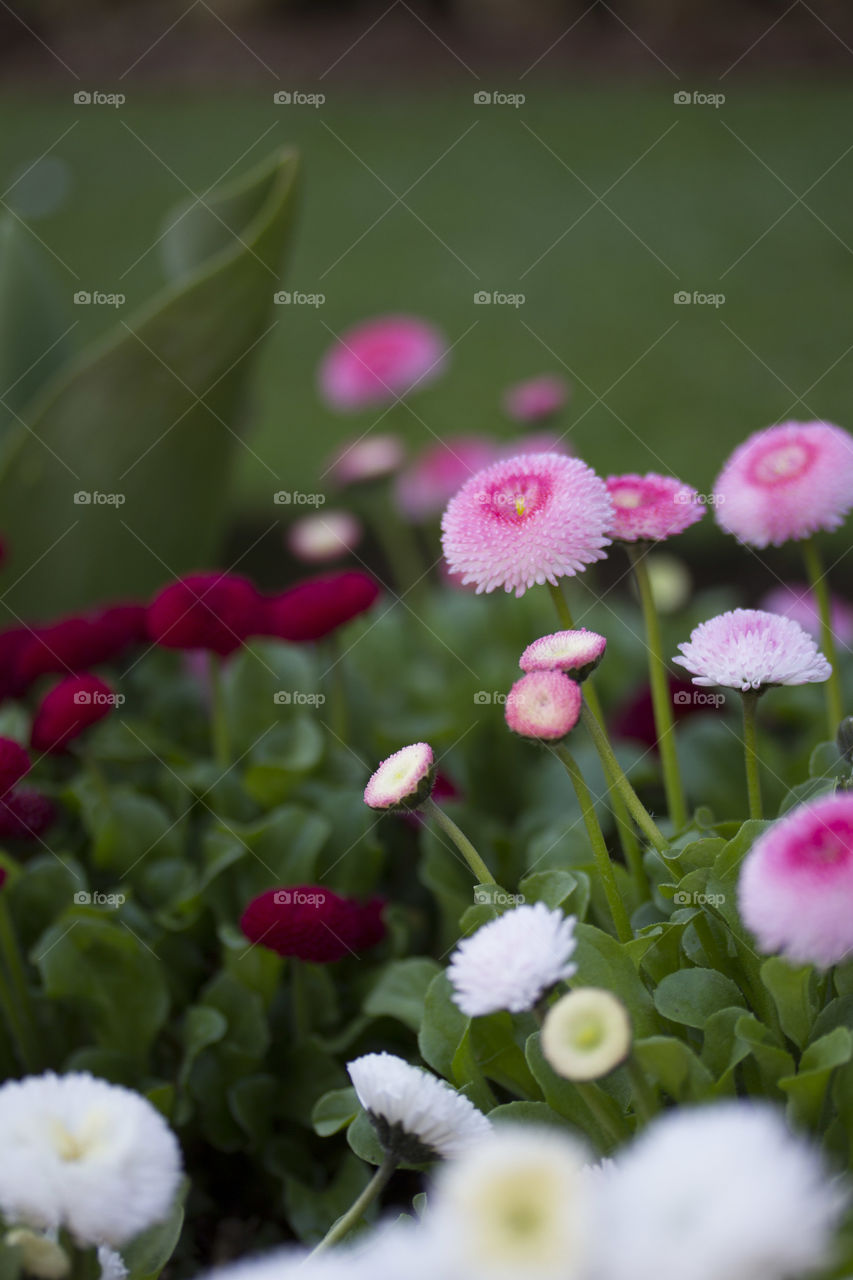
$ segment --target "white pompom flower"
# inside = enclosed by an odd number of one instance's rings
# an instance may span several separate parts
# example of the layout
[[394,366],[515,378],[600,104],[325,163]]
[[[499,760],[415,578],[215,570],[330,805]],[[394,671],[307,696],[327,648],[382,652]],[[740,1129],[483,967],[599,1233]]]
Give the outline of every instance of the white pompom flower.
[[439,1157],[452,1158],[491,1133],[491,1123],[468,1099],[430,1072],[411,1065],[395,1055],[383,1052],[363,1055],[347,1064],[347,1069],[360,1102],[373,1125],[383,1149],[406,1163],[424,1163]]
[[80,1245],[122,1245],[150,1226],[165,1219],[172,1208],[181,1175],[181,1157],[177,1140],[159,1112],[140,1094],[80,1072],[61,1076],[48,1073],[18,1081],[7,1081],[0,1089],[0,1211],[7,1222],[47,1230],[67,1229]]
[[595,1280],[675,1280],[793,1280],[826,1264],[846,1197],[830,1179],[817,1150],[788,1130],[782,1115],[766,1104],[743,1101],[670,1112],[652,1124],[599,1183],[595,1200]]
[[502,1010],[517,1013],[532,1009],[543,995],[556,984],[573,976],[577,967],[569,962],[576,946],[574,931],[576,920],[540,903],[521,905],[483,926],[471,936],[461,941],[452,957],[447,971],[453,990],[453,1002],[470,1018]]

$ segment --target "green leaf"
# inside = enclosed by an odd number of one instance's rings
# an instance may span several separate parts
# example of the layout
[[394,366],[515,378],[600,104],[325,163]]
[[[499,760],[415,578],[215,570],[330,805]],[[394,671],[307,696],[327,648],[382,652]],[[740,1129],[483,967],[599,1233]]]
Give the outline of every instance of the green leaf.
[[540,1045],[540,1032],[535,1032],[528,1038],[525,1049],[526,1059],[549,1107],[576,1127],[594,1135],[597,1145],[603,1147],[607,1145],[607,1140],[576,1088],[571,1082],[555,1073],[545,1058]]
[[564,1130],[569,1127],[576,1133],[583,1132],[578,1125],[574,1125],[563,1116],[559,1114],[544,1102],[534,1101],[513,1101],[493,1108],[489,1113],[489,1119],[496,1124],[507,1123],[554,1127]]
[[677,971],[666,976],[657,987],[654,994],[654,1003],[661,1015],[671,1021],[702,1030],[712,1015],[729,1006],[735,1005],[744,1006],[743,997],[736,984],[715,970],[697,967]]
[[668,1036],[654,1036],[634,1041],[633,1052],[640,1067],[651,1080],[662,1087],[675,1101],[698,1100],[706,1095],[713,1081],[710,1073],[693,1051],[684,1041]]
[[121,1255],[128,1272],[127,1280],[156,1280],[171,1257],[180,1237],[184,1219],[183,1202],[189,1187],[189,1181],[185,1178],[170,1214],[163,1222],[155,1224],[122,1247]]
[[374,1017],[389,1016],[395,1018],[413,1031],[418,1032],[424,1019],[426,993],[431,982],[441,970],[439,965],[431,959],[422,957],[414,957],[403,960],[392,961],[380,973],[377,981],[364,1002],[364,1013]]
[[847,1027],[838,1028],[810,1044],[803,1053],[796,1075],[781,1078],[778,1083],[789,1099],[789,1112],[793,1121],[809,1125],[816,1125],[819,1121],[827,1089],[834,1070],[850,1062],[853,1057],[853,1035]]
[[184,1047],[184,1054],[178,1076],[178,1081],[181,1086],[185,1085],[195,1059],[202,1050],[223,1039],[228,1029],[228,1021],[224,1013],[209,1005],[192,1005],[187,1009],[182,1030],[182,1039]]
[[277,749],[281,754],[280,765],[286,771],[292,766],[311,759],[316,748],[316,740],[302,744],[293,732],[293,724],[300,725],[310,718],[303,705],[291,700],[296,696],[311,696],[317,693],[318,682],[314,661],[304,648],[278,641],[255,640],[234,655],[223,672],[223,695],[232,750],[238,755],[249,752],[251,761],[259,760],[263,766],[271,761],[265,745],[268,738],[272,739],[272,757]]
[[[253,350],[266,330],[293,207],[297,163],[293,153],[277,152],[229,188],[208,196],[205,204],[232,214],[238,207],[248,220],[231,237],[208,239],[192,259],[196,270],[165,290],[59,373],[21,413],[28,426],[15,425],[0,463],[0,497],[4,534],[15,549],[14,563],[0,578],[0,589],[16,615],[39,618],[110,598],[144,596],[161,585],[164,577],[187,572],[213,559],[219,545],[236,460],[244,457],[239,445],[239,415]],[[75,504],[75,492],[112,496],[113,501]]]
[[280,1084],[277,1078],[267,1073],[257,1073],[245,1076],[234,1084],[229,1091],[228,1100],[232,1114],[255,1147],[262,1146],[272,1128],[280,1092]]
[[484,1075],[502,1087],[522,1096],[535,1097],[540,1091],[526,1061],[524,1049],[516,1040],[517,1026],[512,1016],[505,1010],[471,1020],[470,1033],[473,1053]]
[[578,965],[577,980],[585,985],[609,989],[622,1000],[630,1014],[635,1035],[642,1037],[655,1033],[659,1029],[654,1014],[651,998],[627,952],[613,937],[590,925],[581,923],[576,926],[575,934],[578,944],[573,959]]
[[[284,1181],[285,1201],[289,1223],[303,1243],[310,1245],[318,1243],[335,1221],[346,1211],[368,1183],[371,1175],[370,1170],[352,1152],[346,1152],[337,1164],[334,1177],[322,1188],[307,1186],[294,1176],[287,1176]],[[366,1217],[371,1220],[380,1212],[379,1205],[375,1204],[367,1212]]]
[[784,1032],[799,1048],[803,1048],[809,1038],[816,1011],[813,998],[814,986],[814,971],[810,965],[795,967],[780,957],[771,957],[761,965],[760,974],[763,985],[770,991],[779,1014],[780,1021]]
[[584,918],[588,909],[591,890],[591,882],[588,874],[579,870],[571,871],[552,869],[527,875],[520,883],[519,889],[528,903],[542,901],[552,909],[561,909],[565,914],[575,914],[580,921]]
[[738,1042],[748,1045],[751,1053],[755,1059],[768,1090],[775,1096],[782,1096],[777,1084],[781,1078],[794,1072],[794,1061],[790,1053],[780,1048],[769,1029],[761,1023],[752,1015],[743,1015],[737,1022],[735,1028]]
[[317,1101],[312,1111],[311,1120],[315,1132],[321,1137],[328,1137],[348,1126],[359,1112],[359,1104],[354,1088],[347,1087],[328,1091]]
[[445,972],[440,972],[431,982],[426,993],[424,1005],[424,1018],[418,1036],[419,1049],[424,1061],[440,1075],[449,1080],[453,1078],[453,1060],[460,1042],[467,1029],[468,1019],[458,1008],[452,1000],[450,983]]

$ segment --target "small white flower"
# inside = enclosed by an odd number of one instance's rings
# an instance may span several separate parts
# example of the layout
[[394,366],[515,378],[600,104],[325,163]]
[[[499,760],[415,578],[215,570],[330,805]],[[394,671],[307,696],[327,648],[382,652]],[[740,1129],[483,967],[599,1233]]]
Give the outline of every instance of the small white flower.
[[422,1163],[437,1156],[453,1157],[491,1132],[490,1122],[469,1100],[431,1073],[409,1064],[397,1056],[384,1052],[364,1055],[346,1065],[358,1098],[373,1124],[383,1148],[397,1153],[400,1159],[410,1163]]
[[576,947],[574,935],[575,917],[568,917],[540,902],[517,907],[483,926],[470,937],[461,941],[452,957],[447,973],[454,990],[453,1001],[468,1016],[475,1017],[501,1010],[520,1012],[532,1009],[543,994],[560,981],[570,978],[577,968],[568,962]]
[[369,807],[380,810],[399,809],[415,809],[421,806],[432,792],[435,769],[433,750],[427,743],[419,742],[402,748],[382,762],[370,778],[364,792],[364,800]]
[[621,1001],[608,990],[590,987],[572,990],[550,1008],[545,1018],[541,1034],[541,1047],[545,1057],[555,1072],[570,1080],[589,1081],[605,1076],[623,1062],[629,1053],[632,1037],[629,1015]]
[[177,1140],[158,1111],[139,1094],[80,1072],[61,1076],[51,1073],[5,1083],[0,1089],[0,1210],[8,1222],[49,1230],[66,1227],[80,1244],[120,1246],[154,1223],[163,1220],[171,1210],[180,1179],[181,1161]]
[[775,685],[800,685],[805,683],[826,681],[830,677],[832,669],[812,638],[792,619],[759,610],[736,609],[716,616],[702,623],[693,630],[688,641],[680,644],[681,655],[672,660],[687,669],[697,687],[718,685],[743,691],[756,690]]
[[586,1151],[570,1136],[554,1129],[509,1124],[494,1128],[492,1137],[444,1168],[437,1179],[428,1221],[448,1258],[443,1274],[514,1280],[571,1280],[583,1270],[586,1255],[589,1182],[584,1170]]
[[792,1280],[826,1263],[845,1197],[830,1181],[817,1152],[787,1129],[783,1117],[765,1104],[735,1102],[671,1112],[656,1121],[616,1163],[616,1167],[599,1185],[595,1201],[596,1280],[674,1280]]

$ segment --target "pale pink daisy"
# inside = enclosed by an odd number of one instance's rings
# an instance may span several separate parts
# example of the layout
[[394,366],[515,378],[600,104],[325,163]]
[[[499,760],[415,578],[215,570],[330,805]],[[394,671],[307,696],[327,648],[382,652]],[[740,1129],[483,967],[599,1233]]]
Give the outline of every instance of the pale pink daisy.
[[361,540],[363,533],[361,522],[351,512],[331,510],[305,516],[293,522],[287,531],[286,540],[288,548],[295,557],[307,563],[323,563],[335,560],[355,549]]
[[501,587],[519,597],[534,584],[557,583],[561,577],[576,574],[604,556],[603,548],[610,542],[606,532],[612,520],[612,507],[603,481],[581,460],[552,453],[522,454],[499,462],[472,477],[449,503],[442,521],[443,551],[451,572],[461,574],[463,584],[475,583],[479,594]]
[[[804,583],[790,583],[772,588],[762,599],[761,606],[764,610],[791,618],[816,639],[820,640],[822,632],[819,610],[811,587]],[[844,599],[834,596],[831,602],[831,619],[833,632],[838,641],[847,647],[853,643],[853,607]]]
[[752,847],[743,864],[738,890],[740,914],[764,952],[780,952],[796,964],[812,963],[825,968],[844,960],[853,950],[853,794],[839,791],[795,808],[765,831]]
[[427,449],[398,477],[395,488],[395,496],[398,508],[411,521],[421,521],[438,515],[453,496],[470,477],[497,460],[499,452],[494,442],[485,437],[471,436],[438,441]]
[[569,385],[561,375],[545,374],[528,379],[508,387],[503,394],[503,407],[508,416],[522,423],[535,423],[552,417],[562,409],[568,400],[570,391]]
[[796,622],[782,616],[757,610],[736,609],[716,616],[696,627],[687,642],[680,644],[681,656],[676,656],[672,661],[686,668],[693,678],[692,683],[699,686],[719,685],[744,691],[761,689],[776,685],[798,685],[828,680],[831,673],[830,665],[813,640]]
[[626,542],[647,541],[660,541],[681,533],[704,516],[704,507],[699,503],[697,491],[674,478],[651,473],[644,476],[629,474],[608,477],[606,484],[614,509],[614,518],[608,531],[613,539]]
[[332,408],[344,412],[353,412],[390,403],[437,378],[447,362],[447,344],[445,338],[435,327],[419,318],[405,315],[388,315],[367,320],[341,334],[334,345],[327,351],[320,364],[318,376],[321,395]]
[[414,809],[420,807],[431,794],[435,773],[434,753],[428,743],[420,742],[402,748],[382,762],[370,778],[364,792],[364,800],[369,807],[380,810],[403,809]]
[[521,736],[543,740],[559,740],[566,736],[576,724],[580,714],[582,699],[580,687],[560,670],[532,670],[513,685],[505,704],[505,720],[510,729]]
[[353,484],[380,479],[398,470],[405,458],[403,446],[397,435],[378,433],[374,435],[366,435],[349,443],[339,450],[328,465],[327,471],[330,481],[341,488]]
[[853,505],[853,437],[843,429],[825,422],[790,422],[754,433],[729,458],[715,484],[715,513],[718,524],[742,542],[760,548],[806,538],[818,530],[833,530],[840,526]]
[[582,682],[593,671],[603,657],[607,642],[605,637],[582,628],[578,630],[564,630],[541,637],[526,647],[519,661],[519,665],[524,672],[559,670],[570,674],[575,681]]

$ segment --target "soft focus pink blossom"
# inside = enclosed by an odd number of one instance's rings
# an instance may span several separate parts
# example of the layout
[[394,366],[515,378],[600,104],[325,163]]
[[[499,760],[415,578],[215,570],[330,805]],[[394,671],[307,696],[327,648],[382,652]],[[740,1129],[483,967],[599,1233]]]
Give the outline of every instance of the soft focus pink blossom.
[[568,383],[562,376],[554,374],[545,374],[528,379],[508,387],[503,394],[503,407],[508,416],[521,423],[536,423],[552,417],[562,409],[569,398],[570,390]]
[[[772,588],[761,601],[761,609],[788,617],[795,621],[817,641],[821,639],[821,622],[817,604],[810,586],[804,583],[790,583]],[[853,642],[853,606],[839,597],[833,597],[831,603],[831,618],[834,634],[845,647]]]
[[447,341],[437,329],[422,319],[405,315],[388,315],[367,320],[342,333],[322,359],[318,374],[320,395],[334,410],[352,412],[387,404],[436,379],[445,367],[447,359]]
[[286,540],[288,548],[296,558],[310,564],[330,562],[338,559],[355,549],[361,540],[363,532],[362,524],[355,515],[346,511],[323,510],[315,514],[307,515],[293,522],[287,531]]
[[614,540],[629,542],[644,541],[660,541],[680,533],[703,517],[705,508],[699,503],[696,490],[671,477],[649,473],[644,476],[629,474],[608,477],[606,484],[614,509],[614,518],[609,533]]
[[771,826],[758,839],[744,860],[739,883],[739,908],[743,920],[756,937],[761,951],[781,953],[796,964],[811,963],[826,968],[846,958],[853,950],[853,793],[839,792],[799,806]]
[[581,711],[582,697],[580,687],[561,671],[549,670],[532,672],[525,675],[513,685],[505,704],[505,718],[509,729],[522,736],[543,740],[557,740],[566,736],[576,724]]
[[571,674],[574,679],[580,681],[586,678],[599,663],[604,654],[607,644],[605,637],[585,629],[561,631],[544,636],[531,643],[524,651],[518,663],[524,672],[548,670],[559,670]]
[[396,505],[408,519],[419,522],[440,514],[453,496],[470,477],[497,460],[499,451],[495,443],[486,437],[470,436],[436,442],[428,448],[398,477],[395,488]]
[[340,488],[382,478],[395,472],[402,464],[405,456],[403,446],[398,437],[391,434],[378,433],[373,435],[365,435],[343,446],[332,459],[325,473],[333,484]]
[[725,465],[715,484],[715,515],[720,526],[743,542],[759,548],[805,538],[818,530],[833,530],[840,526],[853,505],[853,437],[842,428],[823,422],[791,422],[756,432],[735,450]]
[[610,544],[606,532],[612,520],[612,507],[603,481],[582,461],[553,453],[520,455],[497,463],[471,478],[450,502],[442,520],[442,543],[450,572],[462,575],[462,584],[475,583],[478,592],[489,592],[499,587],[520,597],[533,584],[557,583],[561,577],[576,574],[604,556],[603,548]]
[[687,642],[680,644],[681,655],[672,660],[692,673],[694,686],[718,685],[748,691],[776,685],[797,685],[828,680],[832,669],[812,639],[797,623],[786,617],[757,610],[736,609],[716,616],[696,627]]

